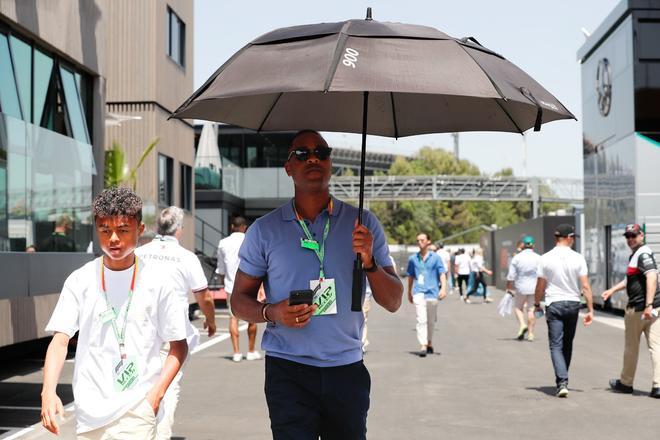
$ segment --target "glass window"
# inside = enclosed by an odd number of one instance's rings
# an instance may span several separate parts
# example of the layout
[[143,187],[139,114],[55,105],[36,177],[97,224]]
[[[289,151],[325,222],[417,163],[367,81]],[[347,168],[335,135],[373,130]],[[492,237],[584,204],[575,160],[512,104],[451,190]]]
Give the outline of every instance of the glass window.
[[180,207],[187,211],[192,211],[192,167],[185,164],[180,164],[180,172]]
[[81,142],[89,143],[89,138],[82,103],[76,81],[73,73],[62,67],[60,67],[61,78],[63,87],[66,106],[66,112],[71,130],[72,137]]
[[159,153],[158,158],[158,203],[162,206],[172,206],[172,181],[173,159]]
[[51,80],[53,64],[52,58],[35,48],[34,55],[34,106],[33,123],[36,125],[42,125],[43,112]]
[[18,85],[18,89],[24,120],[31,122],[31,95],[30,91],[31,85],[32,57],[32,47],[14,36],[10,36],[10,47],[16,75],[16,80]]
[[169,6],[167,9],[167,53],[178,65],[185,66],[185,25]]
[[22,117],[17,88],[14,73],[12,60],[10,54],[8,41],[6,35],[0,34],[0,111],[6,114],[20,119]]

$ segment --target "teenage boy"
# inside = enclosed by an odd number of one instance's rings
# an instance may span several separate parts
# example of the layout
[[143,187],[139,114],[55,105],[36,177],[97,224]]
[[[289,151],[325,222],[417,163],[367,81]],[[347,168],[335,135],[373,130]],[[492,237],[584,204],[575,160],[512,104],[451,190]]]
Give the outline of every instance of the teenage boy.
[[[63,413],[62,403],[55,390],[67,352],[68,340],[79,332],[72,385],[76,407],[77,440],[136,439],[154,439],[156,434],[156,418],[165,392],[186,358],[188,348],[186,340],[186,316],[166,279],[151,266],[135,256],[134,252],[138,239],[144,229],[141,199],[127,188],[110,188],[96,196],[92,207],[97,236],[104,255],[76,270],[67,279],[46,330],[54,333],[45,359],[41,418],[44,427],[57,435],[60,431],[55,415]],[[158,352],[165,341],[171,344],[164,364]]]

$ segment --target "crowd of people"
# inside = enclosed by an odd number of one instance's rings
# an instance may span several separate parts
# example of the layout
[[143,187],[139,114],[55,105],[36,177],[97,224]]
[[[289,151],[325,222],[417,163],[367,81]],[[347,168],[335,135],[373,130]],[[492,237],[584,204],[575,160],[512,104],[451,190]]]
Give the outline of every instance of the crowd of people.
[[[294,136],[284,168],[294,182],[295,198],[248,226],[244,218],[234,217],[231,234],[218,245],[218,271],[227,292],[234,362],[242,361],[238,338],[238,319],[249,322],[247,360],[262,358],[255,346],[256,324],[266,323],[261,345],[265,353],[265,394],[273,439],[365,439],[372,378],[362,360],[367,344],[365,326],[368,309],[377,304],[393,314],[401,307],[404,289],[389,253],[386,237],[378,219],[367,210],[358,222],[358,209],[330,195],[331,149],[318,131],[304,130]],[[64,411],[56,390],[70,338],[78,336],[73,380],[77,439],[170,439],[184,365],[200,336],[188,319],[188,294],[193,293],[205,318],[204,327],[211,337],[216,331],[214,304],[198,259],[179,244],[184,213],[174,206],[162,211],[157,220],[158,233],[147,245],[136,247],[144,231],[141,199],[127,188],[109,188],[100,193],[93,202],[94,227],[103,254],[69,275],[46,330],[54,333],[45,360],[41,418],[43,426],[55,434],[61,432],[56,416]],[[511,260],[506,293],[516,298],[517,339],[534,341],[535,320],[544,312],[540,302],[545,302],[549,344],[558,397],[568,396],[568,373],[582,296],[586,301],[585,326],[593,322],[593,303],[585,259],[572,249],[576,235],[572,225],[560,225],[555,232],[555,247],[541,256],[534,252],[534,237],[523,237],[520,252]],[[430,236],[422,231],[417,237],[419,251],[410,256],[407,267],[408,301],[415,306],[417,341],[421,358],[434,353],[433,338],[439,304],[455,290],[466,304],[481,290],[485,303],[491,302],[484,276],[491,274],[478,247],[470,253],[461,248],[452,255],[441,245],[435,250]],[[660,327],[655,312],[660,305],[656,264],[639,225],[629,225],[625,232],[632,254],[626,279],[602,294],[604,299],[625,288],[628,294],[624,363],[621,376],[609,383],[614,391],[631,393],[641,334],[646,334],[653,362],[653,397],[660,397]],[[353,311],[350,296],[356,275],[370,291],[363,313]],[[355,259],[359,258],[363,270],[355,271]]]

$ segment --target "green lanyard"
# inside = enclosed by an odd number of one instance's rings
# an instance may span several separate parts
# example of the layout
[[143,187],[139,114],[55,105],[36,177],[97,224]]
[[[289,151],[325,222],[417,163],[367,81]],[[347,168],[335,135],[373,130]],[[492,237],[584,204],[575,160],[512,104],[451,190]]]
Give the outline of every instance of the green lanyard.
[[116,322],[119,315],[112,306],[109,301],[105,284],[103,257],[101,257],[101,282],[102,292],[106,302],[108,309],[113,311],[113,315],[111,319],[112,328],[119,346],[120,356],[121,360],[126,359],[125,346],[125,338],[128,313],[131,305],[138,265],[138,258],[135,259],[134,269],[129,290],[128,300],[121,332],[119,330]]
[[315,253],[320,263],[319,278],[321,281],[325,278],[323,265],[325,252],[325,243],[329,234],[330,224],[330,214],[332,213],[333,203],[331,199],[328,205],[328,218],[326,221],[323,234],[323,242],[319,245],[313,238],[305,222],[297,212],[294,202],[292,200],[292,206],[298,222],[303,230],[308,240],[301,239],[301,247],[308,249],[312,249]]

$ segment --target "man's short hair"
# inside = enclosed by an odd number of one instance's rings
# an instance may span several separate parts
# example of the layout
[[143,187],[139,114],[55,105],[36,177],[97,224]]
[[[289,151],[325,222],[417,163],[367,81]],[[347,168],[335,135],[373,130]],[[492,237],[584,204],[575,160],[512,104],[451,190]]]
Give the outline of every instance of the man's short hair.
[[327,142],[319,132],[315,130],[311,129],[304,129],[299,131],[292,137],[291,143],[293,146],[293,142],[299,137],[306,134],[313,134],[317,136],[327,145]]
[[426,232],[419,232],[418,235],[423,235],[425,236],[427,240],[431,241],[430,235]]
[[70,226],[72,225],[72,221],[68,214],[63,214],[57,218],[56,222],[56,226],[59,227],[66,226]]
[[142,200],[131,189],[123,187],[113,187],[104,190],[96,196],[92,204],[92,208],[94,219],[101,217],[110,217],[121,216],[132,217],[136,219],[139,224],[142,220]]
[[184,213],[181,208],[174,206],[170,206],[170,207],[163,209],[159,215],[157,221],[157,233],[163,236],[173,236],[178,230],[183,228]]
[[247,226],[247,222],[245,218],[241,216],[237,216],[232,219],[231,224],[232,228],[236,230],[243,226]]

